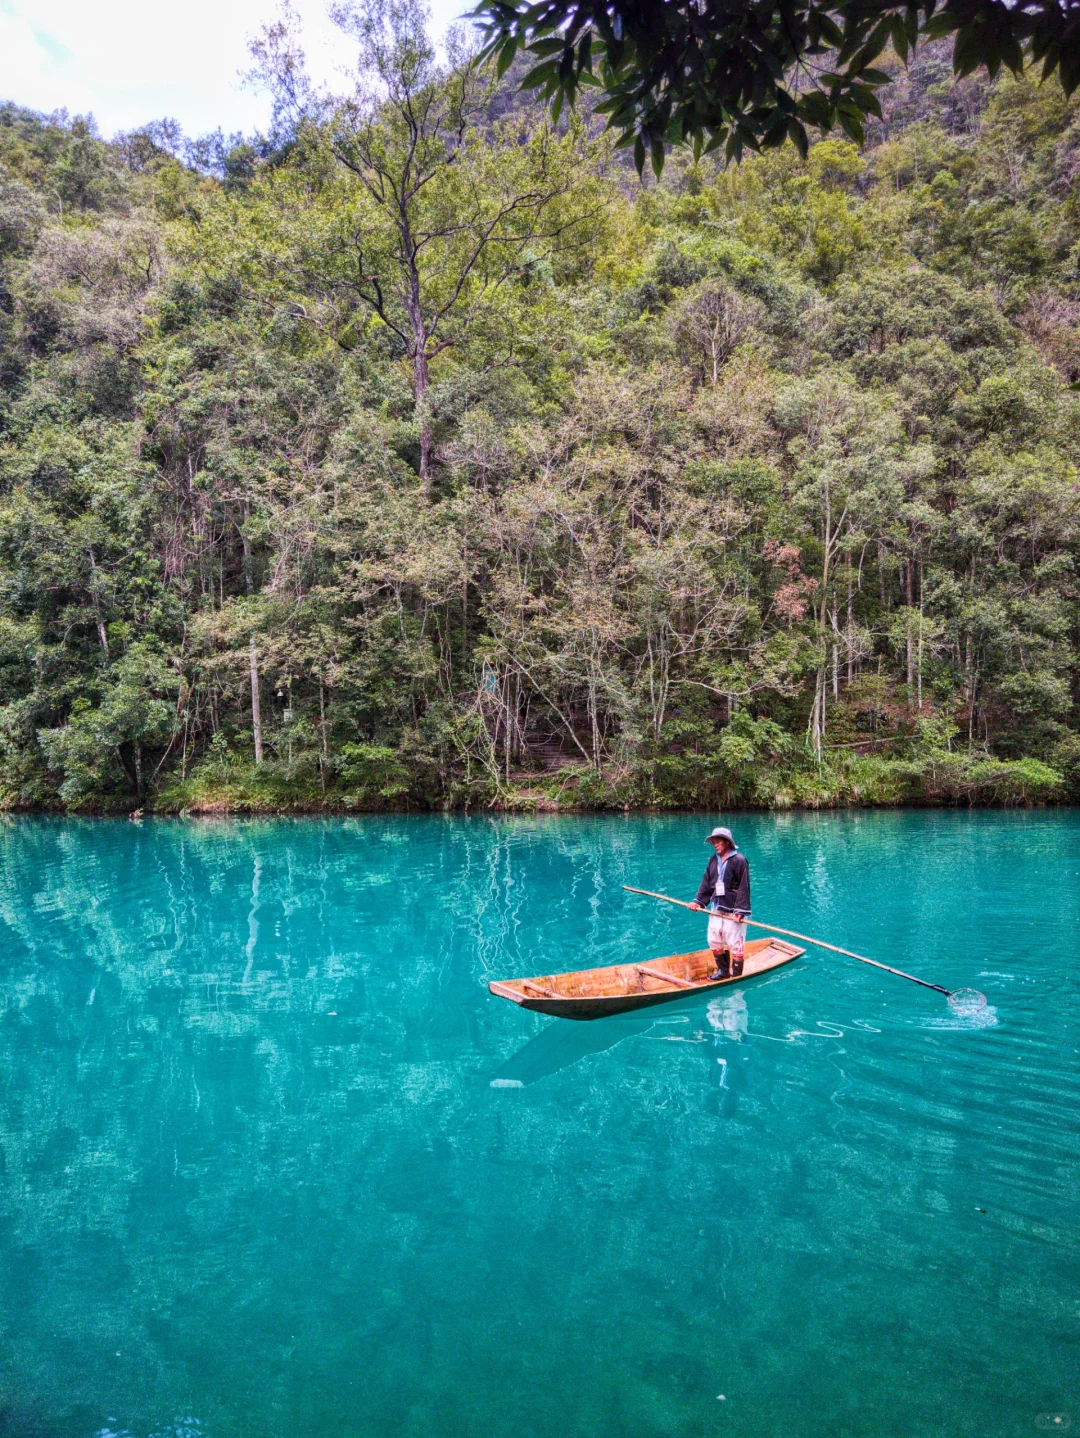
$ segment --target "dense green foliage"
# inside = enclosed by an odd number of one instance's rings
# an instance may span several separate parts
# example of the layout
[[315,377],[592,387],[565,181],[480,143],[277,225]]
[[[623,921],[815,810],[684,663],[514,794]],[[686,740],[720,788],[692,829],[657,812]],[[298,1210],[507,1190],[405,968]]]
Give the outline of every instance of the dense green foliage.
[[722,148],[728,159],[793,142],[805,159],[810,133],[838,130],[862,144],[868,117],[883,118],[877,91],[891,79],[877,62],[889,44],[906,61],[921,38],[952,38],[954,72],[964,77],[983,67],[992,79],[1005,67],[1016,76],[1035,69],[1043,79],[1055,73],[1069,96],[1080,84],[1080,11],[1075,0],[853,0],[480,0],[475,12],[489,38],[489,51],[503,70],[523,51],[533,62],[523,82],[549,100],[556,118],[584,87],[600,89],[598,108],[620,136],[620,145],[633,145],[639,174],[649,152],[657,175],[662,173],[666,144],[692,142],[697,155]]
[[[234,150],[212,176],[180,162],[156,131],[102,142],[86,124],[0,109],[0,794],[7,805],[90,807],[355,804],[814,804],[918,800],[1011,802],[1080,797],[1078,678],[1080,110],[1053,82],[955,80],[933,49],[894,88],[866,149],[826,139],[803,162],[791,146],[731,168],[673,151],[661,183],[644,186],[584,127],[552,128],[505,90],[487,93],[467,56],[448,79],[401,28],[387,39],[356,29],[370,67],[410,63],[405,107],[346,104],[299,125],[286,144]],[[251,665],[262,701],[256,765]]]

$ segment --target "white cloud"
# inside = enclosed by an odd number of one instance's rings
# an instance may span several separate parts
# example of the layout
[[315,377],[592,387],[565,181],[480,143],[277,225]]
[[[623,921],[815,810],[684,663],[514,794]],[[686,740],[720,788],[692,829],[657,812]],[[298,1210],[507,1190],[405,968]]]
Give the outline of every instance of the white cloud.
[[[165,116],[175,117],[190,135],[217,129],[250,130],[266,123],[268,99],[240,88],[239,73],[248,66],[247,40],[277,13],[273,0],[185,0],[184,4],[148,5],[142,0],[50,0],[46,7],[29,0],[0,0],[0,99],[48,112],[65,107],[70,113],[93,113],[106,136]],[[317,79],[330,80],[346,55],[344,39],[327,20],[324,0],[293,0],[302,21],[310,68]],[[472,4],[472,0],[434,0],[432,25],[437,33]]]

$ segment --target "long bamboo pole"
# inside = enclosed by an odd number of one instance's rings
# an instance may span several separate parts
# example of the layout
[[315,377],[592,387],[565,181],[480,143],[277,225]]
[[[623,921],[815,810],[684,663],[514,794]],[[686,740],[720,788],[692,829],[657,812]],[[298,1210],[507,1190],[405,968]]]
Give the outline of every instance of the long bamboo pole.
[[[953,992],[941,986],[934,984],[895,968],[883,964],[867,957],[811,937],[771,925],[747,919],[749,925],[787,936],[860,961],[950,997]],[[710,912],[703,909],[695,910],[691,904],[662,894],[622,885],[623,889],[629,892],[651,897],[686,908],[692,912]]]

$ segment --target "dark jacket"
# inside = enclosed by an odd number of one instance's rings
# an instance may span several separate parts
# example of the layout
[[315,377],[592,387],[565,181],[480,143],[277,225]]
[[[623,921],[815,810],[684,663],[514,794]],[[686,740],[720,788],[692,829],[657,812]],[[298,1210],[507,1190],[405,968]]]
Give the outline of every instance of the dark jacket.
[[[722,913],[736,913],[750,915],[751,909],[749,864],[743,855],[736,849],[728,852],[725,860],[724,883],[725,892],[723,896],[715,900],[715,908]],[[703,906],[713,907],[713,903],[719,860],[715,852],[708,862],[695,902]]]

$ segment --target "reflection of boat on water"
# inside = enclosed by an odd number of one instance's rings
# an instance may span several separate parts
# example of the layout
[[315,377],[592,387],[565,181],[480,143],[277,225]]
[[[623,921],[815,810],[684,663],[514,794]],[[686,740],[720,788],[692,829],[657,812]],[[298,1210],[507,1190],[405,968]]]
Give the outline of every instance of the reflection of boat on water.
[[489,982],[489,991],[530,1010],[565,1018],[587,1020],[652,1006],[696,993],[711,992],[727,984],[743,982],[788,962],[805,951],[774,937],[746,943],[743,972],[736,977],[711,980],[706,976],[713,971],[715,960],[709,949],[634,963],[520,979]]
[[613,1017],[612,1022],[601,1025],[552,1025],[546,1027],[503,1063],[487,1082],[494,1088],[523,1088],[597,1054],[606,1052],[629,1039],[667,1040],[698,1045],[712,1041],[713,1045],[729,1040],[740,1041],[747,1035],[748,1009],[741,989],[713,996],[704,1012],[698,1008],[692,1016],[675,1011],[671,1016],[658,1016],[651,1013],[629,1013]]
[[654,1028],[655,1020],[651,1015],[626,1015],[606,1025],[585,1027],[558,1025],[547,1026],[507,1060],[489,1080],[491,1087],[525,1087],[589,1057],[606,1051],[629,1038],[646,1036]]

